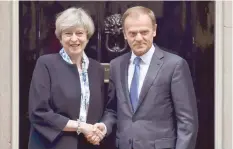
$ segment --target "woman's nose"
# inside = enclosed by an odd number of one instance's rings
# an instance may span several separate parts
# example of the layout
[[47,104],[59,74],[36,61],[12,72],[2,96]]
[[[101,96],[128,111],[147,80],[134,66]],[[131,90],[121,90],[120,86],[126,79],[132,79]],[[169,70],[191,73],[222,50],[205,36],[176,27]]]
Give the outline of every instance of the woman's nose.
[[78,38],[76,34],[74,32],[71,37],[71,41],[75,42],[75,40],[76,42]]

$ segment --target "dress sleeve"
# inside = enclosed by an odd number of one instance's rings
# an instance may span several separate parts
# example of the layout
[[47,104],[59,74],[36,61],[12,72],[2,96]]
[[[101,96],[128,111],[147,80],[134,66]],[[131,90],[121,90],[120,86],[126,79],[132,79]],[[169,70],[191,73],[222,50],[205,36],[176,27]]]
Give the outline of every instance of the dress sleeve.
[[63,116],[54,112],[49,103],[49,102],[51,98],[51,80],[50,73],[48,68],[41,57],[37,60],[37,61],[33,74],[30,87],[29,96],[29,119],[33,128],[43,136],[49,140],[51,142],[53,142],[61,133],[63,129],[66,125],[69,119],[69,118]]

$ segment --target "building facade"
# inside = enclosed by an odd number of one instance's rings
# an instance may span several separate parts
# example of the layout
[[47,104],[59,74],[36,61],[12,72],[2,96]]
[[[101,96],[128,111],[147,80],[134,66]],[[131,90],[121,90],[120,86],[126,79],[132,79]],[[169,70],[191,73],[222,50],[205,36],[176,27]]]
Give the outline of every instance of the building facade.
[[[19,149],[20,135],[24,130],[19,131],[20,127],[19,126],[21,119],[19,115],[19,106],[23,99],[19,100],[20,96],[20,68],[19,61],[20,53],[19,46],[20,42],[19,35],[20,30],[19,25],[19,2],[15,1],[0,1],[0,14],[1,18],[0,29],[0,43],[1,47],[0,62],[0,149]],[[232,1],[215,1],[215,39],[214,72],[215,74],[214,81],[214,143],[215,149],[232,149],[232,83],[232,18]]]

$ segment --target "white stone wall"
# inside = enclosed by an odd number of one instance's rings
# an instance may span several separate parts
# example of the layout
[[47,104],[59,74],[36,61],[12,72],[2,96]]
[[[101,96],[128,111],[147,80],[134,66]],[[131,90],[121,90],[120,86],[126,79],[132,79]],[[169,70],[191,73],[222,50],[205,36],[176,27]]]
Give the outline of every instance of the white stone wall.
[[232,149],[232,92],[232,47],[232,20],[232,1],[224,1],[223,4],[223,149]]
[[12,68],[11,62],[12,60],[12,44],[15,42],[11,40],[12,36],[11,27],[12,21],[12,2],[8,1],[0,1],[0,53],[0,105],[0,148],[3,149],[11,149],[11,129],[11,115],[12,117],[11,108],[11,99],[12,90],[11,92],[12,86],[11,76]]

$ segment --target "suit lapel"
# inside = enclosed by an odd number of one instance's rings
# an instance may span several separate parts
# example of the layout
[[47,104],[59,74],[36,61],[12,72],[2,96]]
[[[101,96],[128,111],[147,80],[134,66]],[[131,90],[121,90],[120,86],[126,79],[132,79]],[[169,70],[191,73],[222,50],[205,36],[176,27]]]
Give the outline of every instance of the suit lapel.
[[128,84],[128,72],[129,64],[131,53],[130,51],[121,62],[121,80],[122,88],[128,104],[130,112],[133,113],[132,105],[130,101],[129,93]]
[[137,111],[141,104],[144,98],[148,92],[156,77],[159,71],[163,64],[163,61],[161,59],[163,58],[163,54],[161,50],[155,45],[155,50],[150,63],[146,76],[143,83],[143,86],[142,86],[140,94],[137,108],[135,112],[137,112]]
[[93,120],[96,118],[92,116],[95,116],[95,114],[90,114],[93,113],[92,110],[95,109],[95,102],[91,100],[93,100],[93,92],[95,89],[96,79],[94,78],[97,78],[90,75],[96,74],[97,70],[97,69],[94,68],[93,65],[92,61],[89,58],[88,74],[89,88],[90,92],[89,105],[87,115],[86,122],[90,123],[92,119]]

